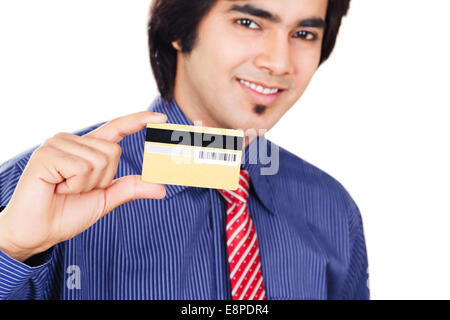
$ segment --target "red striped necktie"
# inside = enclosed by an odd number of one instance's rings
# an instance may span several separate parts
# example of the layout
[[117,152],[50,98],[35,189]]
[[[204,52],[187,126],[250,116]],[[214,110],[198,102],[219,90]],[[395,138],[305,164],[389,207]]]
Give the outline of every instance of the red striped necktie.
[[248,211],[247,204],[249,197],[249,175],[247,171],[241,169],[238,189],[233,191],[225,190],[218,190],[227,202],[227,221],[226,225],[227,245],[232,295],[232,300],[265,300],[266,296],[264,286],[256,231]]

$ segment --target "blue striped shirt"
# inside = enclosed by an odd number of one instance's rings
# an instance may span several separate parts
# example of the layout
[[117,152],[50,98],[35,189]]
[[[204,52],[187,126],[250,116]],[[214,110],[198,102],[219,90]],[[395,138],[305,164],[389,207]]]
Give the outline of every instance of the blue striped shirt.
[[[137,200],[118,207],[83,233],[21,263],[0,252],[0,299],[231,299],[225,235],[226,203],[216,189],[166,185],[166,198],[159,200],[151,199]],[[263,276],[268,299],[369,299],[368,267],[362,223],[359,211],[351,197],[337,181],[322,171],[287,151],[279,147],[279,169],[276,175],[261,175],[262,164],[251,160],[250,148],[245,148],[241,167],[249,171],[251,183],[248,208],[257,230]],[[123,150],[116,176],[141,174],[145,136],[145,129],[123,139],[120,143]],[[34,148],[0,166],[0,206],[6,207]],[[170,105],[158,97],[151,106],[150,110],[167,114],[169,123],[193,125],[173,100]],[[251,143],[267,142],[267,150],[271,150],[272,142],[261,136]],[[81,135],[95,129],[97,125],[76,133]]]

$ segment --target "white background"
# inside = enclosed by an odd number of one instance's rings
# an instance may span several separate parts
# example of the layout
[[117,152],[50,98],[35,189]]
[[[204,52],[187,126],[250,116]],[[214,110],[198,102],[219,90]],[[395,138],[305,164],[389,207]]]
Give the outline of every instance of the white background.
[[[277,143],[329,173],[341,182],[356,201],[362,213],[369,257],[371,294],[373,299],[450,299],[450,204],[449,97],[450,51],[448,43],[450,2],[443,0],[352,0],[351,10],[343,25],[336,49],[330,60],[319,69],[307,92],[267,136]],[[60,131],[72,132],[90,125],[147,108],[157,93],[148,60],[146,26],[150,0],[130,1],[120,0],[0,0],[0,163],[29,148]]]

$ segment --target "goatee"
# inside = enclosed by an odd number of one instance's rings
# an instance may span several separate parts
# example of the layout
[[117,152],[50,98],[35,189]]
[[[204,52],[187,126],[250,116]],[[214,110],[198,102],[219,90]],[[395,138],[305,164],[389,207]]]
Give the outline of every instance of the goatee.
[[267,106],[261,105],[256,105],[254,108],[254,112],[259,115],[260,115],[264,114],[265,110],[266,112]]

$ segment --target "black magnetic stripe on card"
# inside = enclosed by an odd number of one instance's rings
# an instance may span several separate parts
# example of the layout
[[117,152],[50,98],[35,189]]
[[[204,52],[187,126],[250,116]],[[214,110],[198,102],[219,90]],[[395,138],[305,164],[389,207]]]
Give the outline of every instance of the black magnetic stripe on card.
[[146,135],[146,141],[149,142],[164,143],[168,144],[192,146],[215,148],[229,150],[242,150],[243,137],[215,134],[175,130],[155,128],[147,128]]

